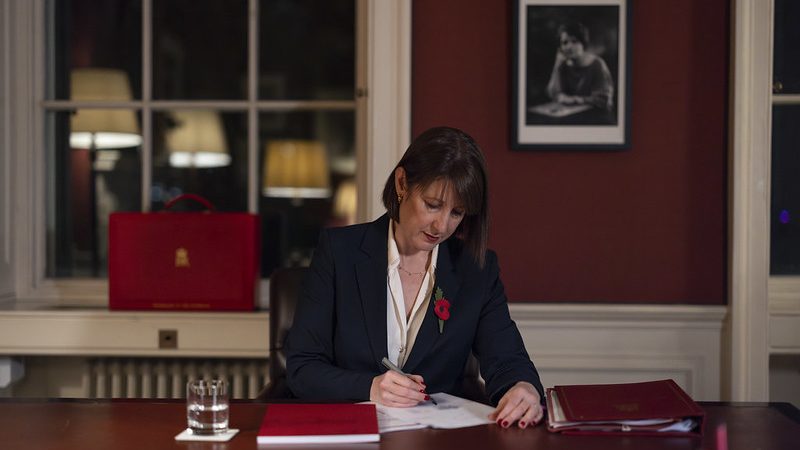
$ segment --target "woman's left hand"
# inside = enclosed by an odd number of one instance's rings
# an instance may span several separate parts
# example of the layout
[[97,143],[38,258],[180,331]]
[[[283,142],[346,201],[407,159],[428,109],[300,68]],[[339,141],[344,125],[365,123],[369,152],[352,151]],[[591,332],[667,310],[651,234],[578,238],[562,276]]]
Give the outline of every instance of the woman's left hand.
[[529,426],[533,426],[539,423],[543,416],[543,410],[540,403],[540,396],[534,387],[530,383],[521,381],[517,383],[510,389],[505,394],[500,400],[496,409],[489,415],[489,419],[496,421],[498,425],[507,428],[516,422],[519,427],[524,429]]

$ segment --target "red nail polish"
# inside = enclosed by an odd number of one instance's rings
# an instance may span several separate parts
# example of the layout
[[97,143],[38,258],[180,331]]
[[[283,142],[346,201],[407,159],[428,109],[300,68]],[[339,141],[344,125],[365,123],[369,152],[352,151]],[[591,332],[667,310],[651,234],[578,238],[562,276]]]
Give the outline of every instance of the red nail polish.
[[526,422],[522,421],[520,421],[519,424],[519,426],[524,428],[526,426]]
[[429,399],[430,401],[430,397],[429,395],[425,395],[424,400],[428,401]]
[[420,389],[419,391],[420,393],[424,393],[424,389]]
[[502,427],[507,428],[508,426],[508,421],[503,421],[502,423]]
[[501,419],[497,419],[496,422],[498,426],[502,426],[502,424]]

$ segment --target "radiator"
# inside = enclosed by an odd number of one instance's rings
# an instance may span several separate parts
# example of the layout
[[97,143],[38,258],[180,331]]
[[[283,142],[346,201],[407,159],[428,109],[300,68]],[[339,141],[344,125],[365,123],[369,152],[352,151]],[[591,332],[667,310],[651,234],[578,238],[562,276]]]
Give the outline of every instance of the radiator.
[[82,386],[84,397],[89,398],[184,398],[186,382],[190,379],[210,378],[224,378],[229,382],[231,398],[240,399],[255,398],[268,381],[268,362],[263,359],[160,359],[138,358],[93,358],[88,360],[82,375]]

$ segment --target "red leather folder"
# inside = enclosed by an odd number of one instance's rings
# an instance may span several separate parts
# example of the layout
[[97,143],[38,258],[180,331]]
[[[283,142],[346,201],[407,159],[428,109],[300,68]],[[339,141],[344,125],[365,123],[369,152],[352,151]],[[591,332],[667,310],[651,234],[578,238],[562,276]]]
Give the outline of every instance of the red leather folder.
[[375,404],[269,404],[257,437],[257,444],[322,444],[345,443],[378,442],[380,437],[378,427]]
[[702,436],[705,413],[694,400],[672,380],[664,380],[636,383],[557,386],[547,389],[546,396],[548,412],[548,430],[568,434],[611,434],[667,436]]
[[109,308],[117,310],[250,310],[254,308],[259,278],[260,236],[259,217],[253,214],[212,212],[213,206],[200,196],[184,195],[167,204],[166,210],[176,201],[188,198],[199,201],[208,207],[208,212],[163,212],[144,213],[122,212],[111,214],[109,220]]

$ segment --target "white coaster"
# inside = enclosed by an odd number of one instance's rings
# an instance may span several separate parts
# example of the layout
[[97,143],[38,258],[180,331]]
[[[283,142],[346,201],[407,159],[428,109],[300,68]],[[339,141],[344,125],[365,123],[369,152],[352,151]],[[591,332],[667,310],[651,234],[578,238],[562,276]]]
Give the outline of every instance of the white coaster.
[[229,429],[224,433],[212,435],[203,435],[193,434],[191,430],[188,428],[175,436],[175,440],[180,441],[203,441],[224,442],[229,440],[238,433],[239,429]]

